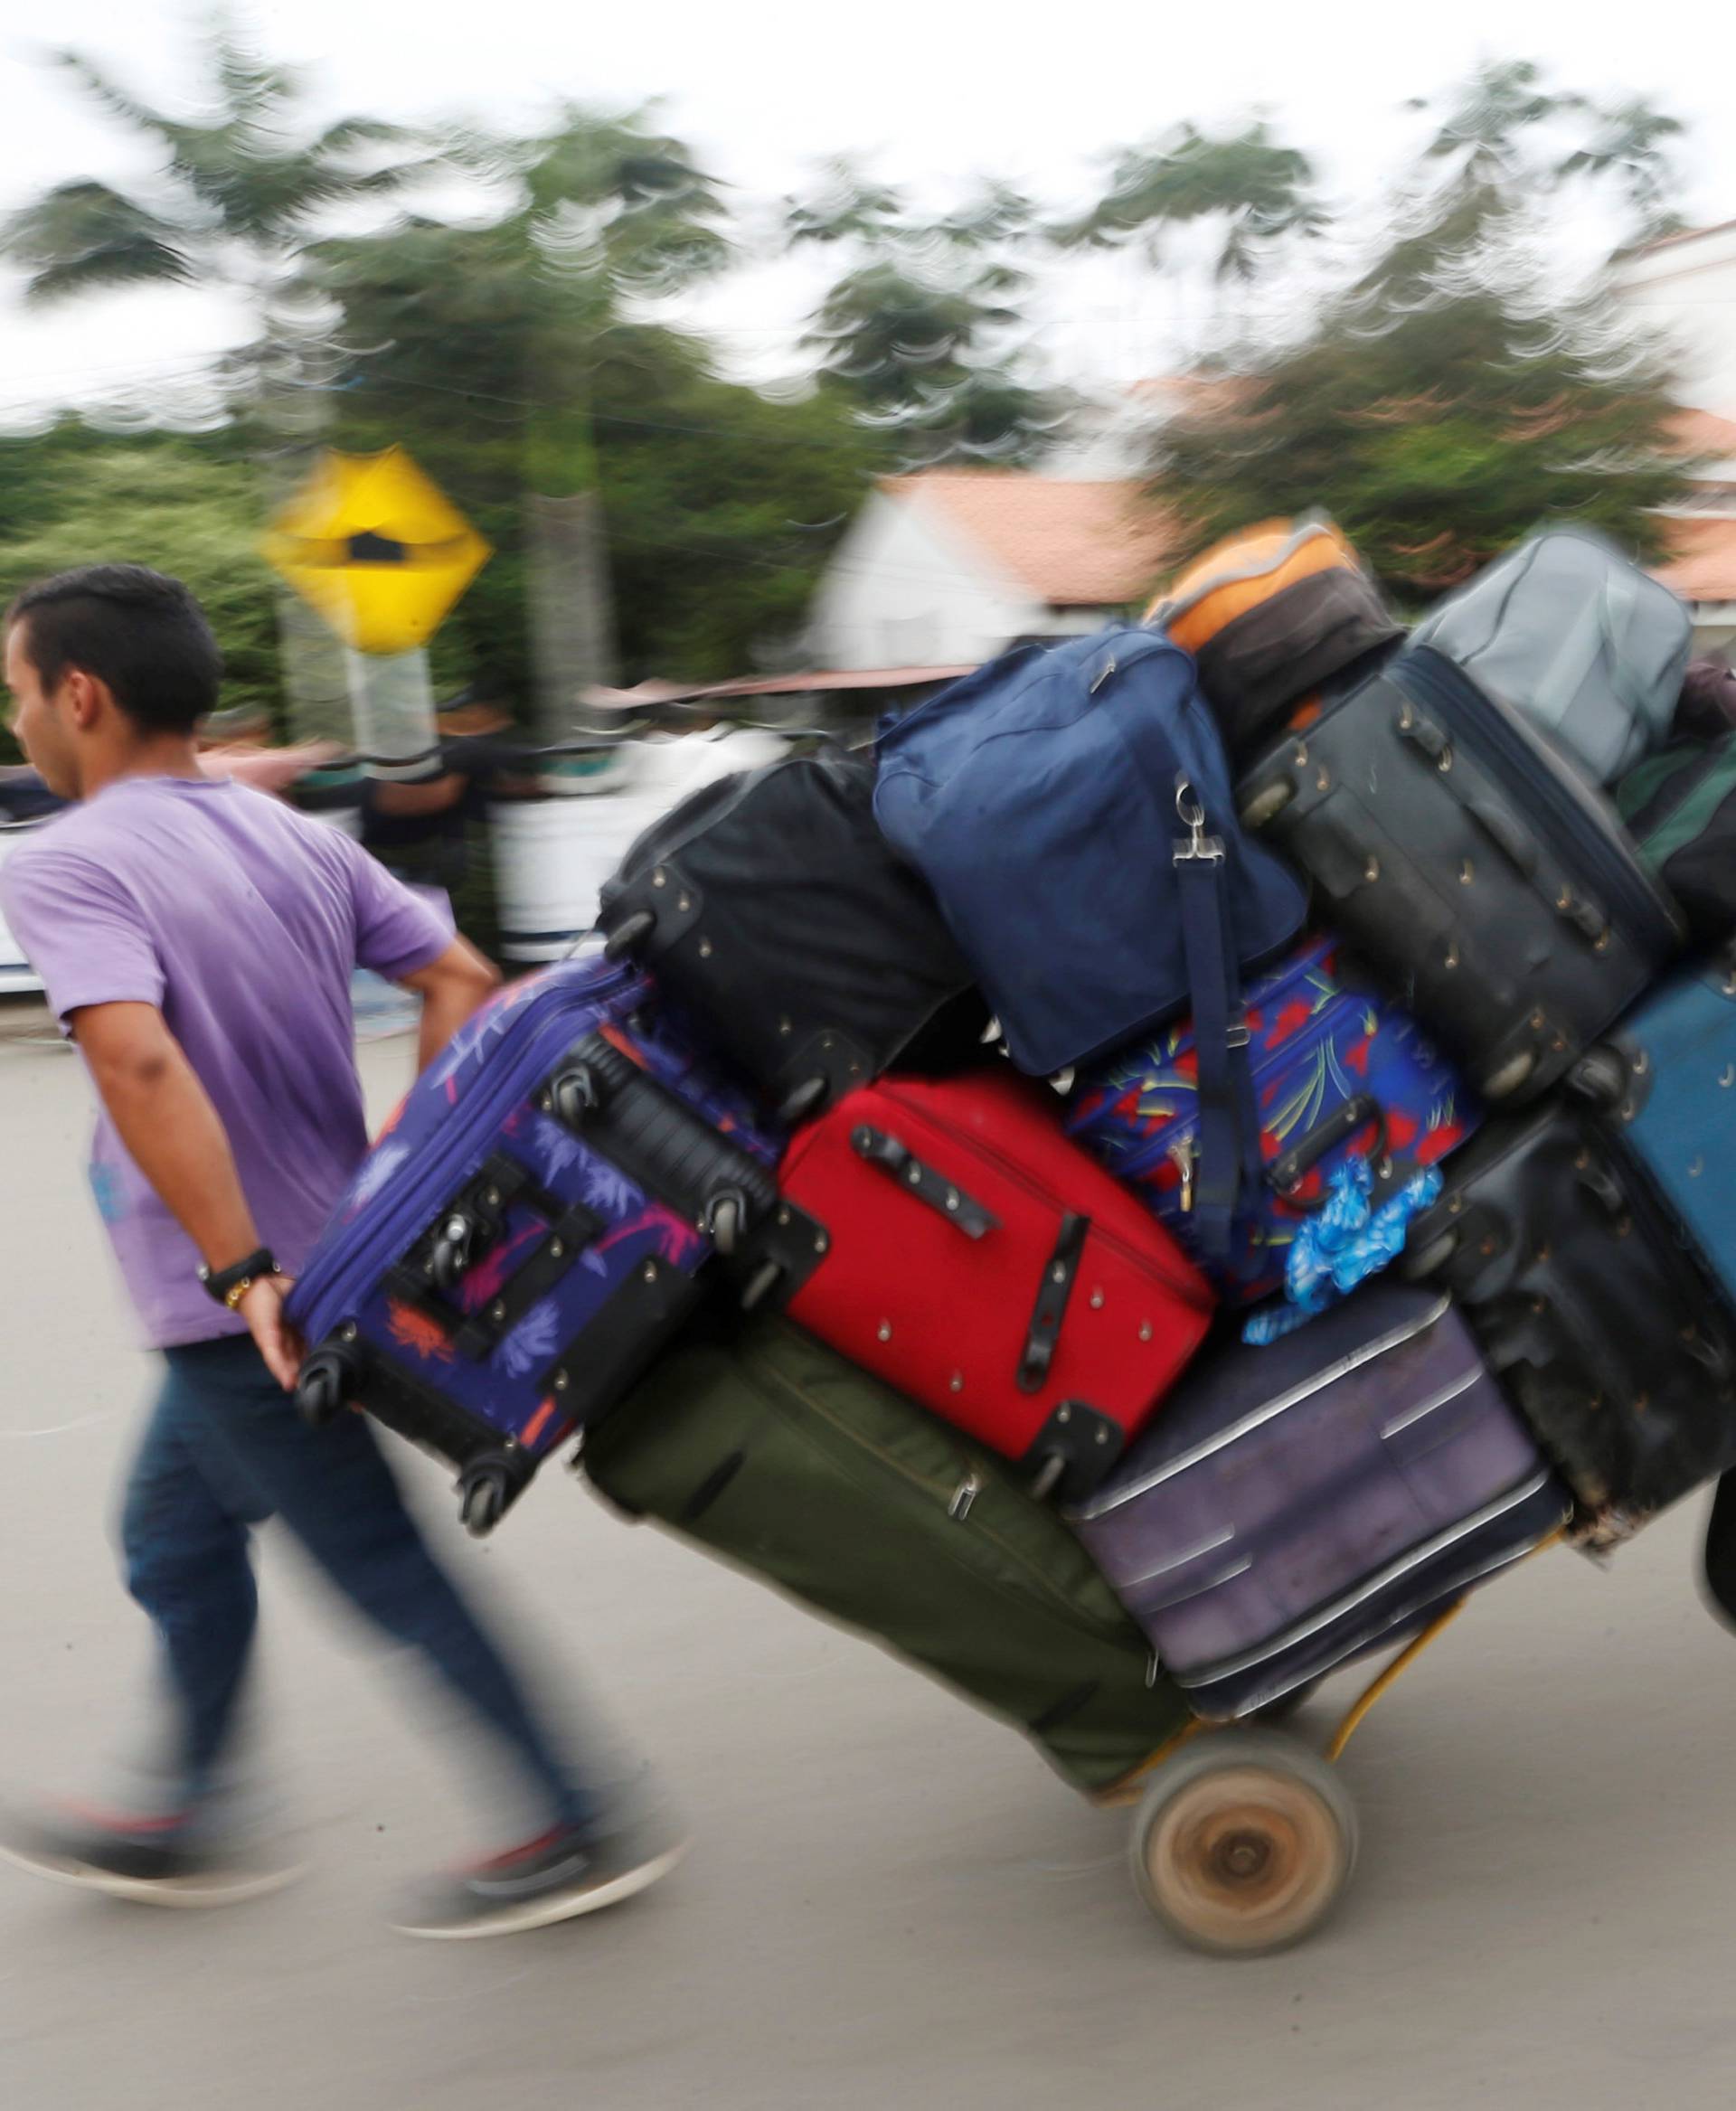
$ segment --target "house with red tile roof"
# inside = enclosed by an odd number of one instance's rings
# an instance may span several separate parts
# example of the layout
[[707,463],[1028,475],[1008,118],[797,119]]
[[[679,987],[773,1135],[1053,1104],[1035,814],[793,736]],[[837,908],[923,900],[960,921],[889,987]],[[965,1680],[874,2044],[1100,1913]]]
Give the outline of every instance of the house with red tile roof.
[[1675,435],[1682,448],[1696,458],[1690,492],[1664,513],[1668,555],[1653,568],[1656,576],[1688,602],[1693,612],[1696,651],[1721,650],[1736,641],[1736,420],[1703,410],[1684,410],[1674,422]]
[[1163,573],[1172,536],[1168,523],[1129,479],[1084,480],[1002,468],[946,467],[880,480],[836,550],[816,594],[808,636],[816,662],[836,670],[976,663],[1015,641],[1082,634],[1144,601]]

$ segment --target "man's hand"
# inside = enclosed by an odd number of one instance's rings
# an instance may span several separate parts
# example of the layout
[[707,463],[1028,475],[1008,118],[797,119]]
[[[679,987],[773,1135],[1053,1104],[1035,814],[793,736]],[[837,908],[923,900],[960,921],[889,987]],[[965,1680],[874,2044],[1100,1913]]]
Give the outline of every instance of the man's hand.
[[287,1392],[294,1390],[305,1352],[302,1341],[285,1319],[284,1307],[292,1279],[280,1275],[257,1279],[236,1305],[270,1372]]

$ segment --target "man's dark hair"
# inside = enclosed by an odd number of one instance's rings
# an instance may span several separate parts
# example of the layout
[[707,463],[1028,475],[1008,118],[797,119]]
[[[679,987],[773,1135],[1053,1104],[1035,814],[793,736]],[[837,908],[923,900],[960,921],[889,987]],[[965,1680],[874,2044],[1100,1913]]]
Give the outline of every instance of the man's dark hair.
[[106,564],[78,568],[33,583],[18,594],[7,611],[8,625],[24,625],[23,646],[46,692],[52,693],[71,668],[105,682],[120,709],[145,732],[188,732],[216,706],[222,672],[222,655],[199,602],[182,582],[138,564]]

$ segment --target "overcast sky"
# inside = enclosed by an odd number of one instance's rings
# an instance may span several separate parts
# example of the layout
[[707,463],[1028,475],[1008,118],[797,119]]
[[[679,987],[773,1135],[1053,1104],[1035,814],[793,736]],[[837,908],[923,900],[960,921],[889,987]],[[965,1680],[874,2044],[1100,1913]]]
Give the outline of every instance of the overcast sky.
[[[550,93],[617,103],[663,96],[666,118],[718,173],[752,194],[796,187],[815,157],[846,148],[881,151],[881,174],[938,188],[982,170],[1010,176],[1059,204],[1088,195],[1095,157],[1186,118],[1206,125],[1264,107],[1347,197],[1366,192],[1411,137],[1399,105],[1458,76],[1482,56],[1533,56],[1552,63],[1563,81],[1598,94],[1646,91],[1694,123],[1690,212],[1702,221],[1736,217],[1736,32],[1728,8],[1683,0],[1598,8],[1582,0],[1507,0],[1450,11],[1392,0],[1166,6],[1159,0],[1091,0],[1071,8],[1028,0],[929,0],[915,5],[698,4],[698,0],[301,0],[256,7],[250,17],[271,56],[310,64],[323,114],[364,111],[412,119],[470,110],[497,120],[533,117]],[[234,332],[233,317],[188,294],[135,293],[42,317],[21,315],[12,288],[0,281],[0,421],[191,369]],[[33,46],[14,34],[0,54],[0,210],[80,174],[123,182],[139,168],[113,126],[34,62]],[[1161,367],[1184,294],[1119,259],[1088,278],[1073,310],[1050,326],[1058,365],[1125,376]],[[152,97],[193,108],[187,30],[202,11],[127,0],[60,0],[38,13],[57,40],[88,50]],[[787,272],[760,274],[710,297],[693,319],[730,334],[740,365],[761,372],[783,365],[812,282]]]

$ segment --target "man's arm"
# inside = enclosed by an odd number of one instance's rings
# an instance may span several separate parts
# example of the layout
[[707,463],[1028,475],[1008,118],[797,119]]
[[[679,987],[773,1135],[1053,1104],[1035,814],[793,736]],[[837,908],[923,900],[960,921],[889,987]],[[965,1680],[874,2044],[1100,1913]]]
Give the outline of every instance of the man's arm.
[[[142,1002],[113,1002],[78,1008],[68,1022],[118,1134],[139,1170],[213,1270],[229,1268],[261,1244],[221,1117],[157,1007]],[[238,1306],[269,1367],[286,1389],[294,1386],[300,1351],[282,1319],[283,1281],[275,1278],[256,1284]]]
[[479,951],[461,938],[455,938],[443,953],[423,968],[396,977],[401,985],[416,993],[423,999],[418,1056],[419,1071],[427,1069],[458,1030],[502,980],[499,973]]

